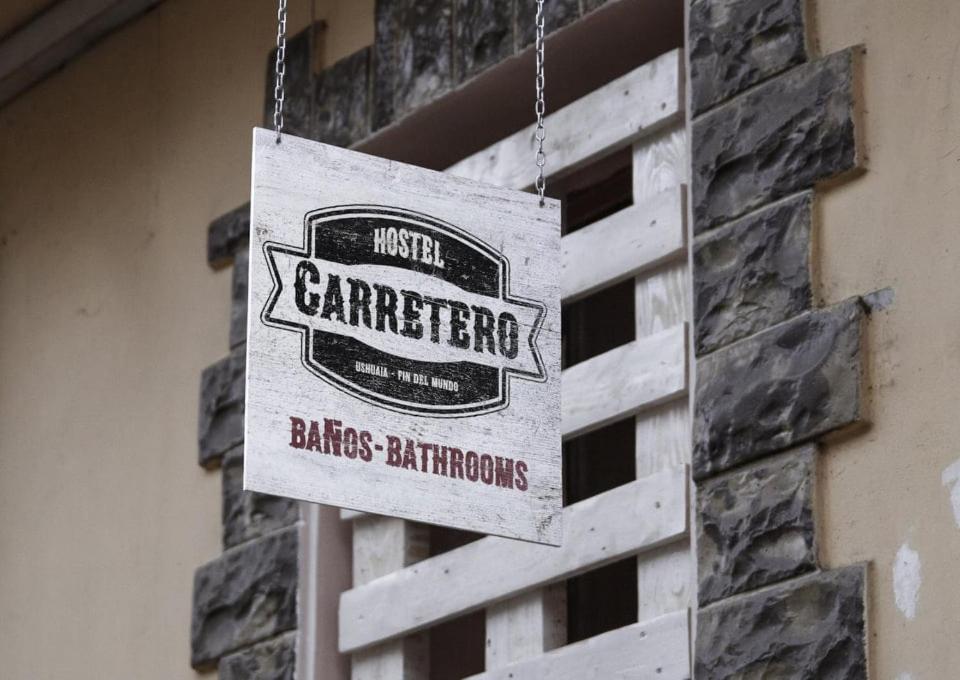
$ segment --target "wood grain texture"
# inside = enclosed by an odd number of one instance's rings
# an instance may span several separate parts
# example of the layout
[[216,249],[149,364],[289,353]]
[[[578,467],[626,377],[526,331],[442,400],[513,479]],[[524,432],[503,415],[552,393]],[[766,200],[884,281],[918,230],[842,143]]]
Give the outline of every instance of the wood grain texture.
[[401,519],[367,515],[353,523],[353,586],[362,585],[427,558],[429,554],[429,533],[426,526],[405,521]]
[[636,417],[635,443],[636,459],[636,474],[638,478],[681,465],[689,464],[691,451],[691,425],[688,402],[684,396],[643,412]]
[[[244,483],[247,489],[352,509],[486,533],[556,544],[561,538],[560,406],[560,298],[556,270],[559,259],[559,203],[551,200],[541,209],[537,197],[288,136],[276,145],[273,131],[255,130],[251,232]],[[509,403],[504,409],[463,418],[411,415],[356,396],[306,370],[302,333],[267,325],[260,316],[274,290],[273,271],[264,250],[268,242],[304,248],[304,215],[332,205],[372,205],[425,214],[464,229],[509,260],[509,294],[546,305],[546,313],[536,343],[547,376],[545,383],[509,375]],[[432,443],[484,455],[524,461],[528,467],[527,490],[384,464],[390,435],[405,441]],[[322,430],[326,418],[341,422],[343,427],[370,432],[381,448],[368,463],[291,446],[291,417],[318,422]],[[460,288],[449,281],[401,267],[337,262],[329,265],[339,273],[362,269],[370,280],[390,282],[392,276],[407,287],[416,282],[426,296]],[[429,364],[433,353],[463,351],[463,361],[490,362],[490,352],[451,348],[454,343],[422,342],[397,334],[383,335],[380,351]],[[289,281],[283,301],[293,310],[293,281]],[[356,326],[366,341],[379,329]],[[469,300],[492,299],[475,290]],[[344,324],[329,317],[316,323]],[[288,270],[300,256],[289,256]]]
[[[660,56],[546,117],[545,126],[548,131],[546,171],[553,177],[567,173],[598,158],[614,149],[680,120],[683,108],[682,56],[679,49]],[[530,170],[535,153],[534,136],[535,125],[531,125],[498,143],[448,168],[447,172],[458,176],[478,179],[498,185],[522,189],[532,186],[535,174]]]
[[687,533],[687,470],[679,467],[610,490],[564,509],[565,539],[563,546],[555,548],[488,537],[385,576],[364,586],[342,593],[340,608],[340,650],[350,652],[419,630],[505,599],[527,590],[559,581],[579,573],[674,540]]
[[643,338],[659,334],[689,320],[689,270],[686,260],[665,265],[646,276],[637,279],[635,289],[635,316],[637,323],[637,338]]
[[686,680],[691,677],[689,661],[689,615],[685,609],[643,622],[629,625],[553,651],[540,657],[472,676],[471,680]]
[[686,243],[685,190],[681,185],[655,195],[640,205],[633,205],[563,237],[561,241],[561,295],[563,302],[567,303],[621,281],[664,262],[684,255]]
[[684,537],[677,542],[657,548],[642,555],[642,559],[638,559],[638,619],[645,620],[690,607],[692,593],[694,570],[689,537]]
[[[353,586],[359,586],[425,559],[429,554],[429,532],[426,526],[394,518],[364,515],[353,522]],[[351,666],[351,680],[429,680],[429,632],[422,632],[402,639],[389,641],[353,655]]]
[[490,670],[504,667],[522,660],[536,657],[565,643],[566,639],[567,600],[565,583],[559,583],[525,593],[515,598],[491,605],[486,611],[486,635],[485,670]]
[[[689,272],[684,261],[662,265],[637,277],[635,300],[638,338],[653,334],[689,321],[691,317],[689,298],[690,292]],[[687,180],[689,162],[686,149],[686,134],[683,126],[674,126],[633,147],[633,200],[636,205],[642,205],[665,192],[684,186]]]
[[571,438],[681,395],[686,391],[686,327],[681,324],[665,331],[621,346],[575,365],[562,372],[562,414],[561,423],[563,438]]
[[[555,678],[561,680],[637,678],[682,679],[690,678],[688,602],[691,563],[686,499],[668,508],[682,527],[673,538],[636,545],[635,526],[608,524],[623,519],[612,498],[639,500],[641,487],[651,490],[676,485],[685,499],[690,430],[686,393],[685,324],[688,319],[685,255],[686,249],[686,154],[679,87],[668,83],[664,89],[676,93],[676,110],[664,114],[630,105],[636,96],[649,104],[665,84],[667,70],[643,67],[546,118],[552,144],[558,144],[547,168],[554,177],[577,168],[617,146],[634,143],[634,205],[563,238],[561,292],[566,303],[631,277],[636,277],[637,342],[575,366],[563,374],[563,400],[574,407],[563,412],[562,427],[567,438],[637,411],[637,482],[565,509],[565,547],[551,549],[488,538],[404,569],[344,594],[341,609],[341,648],[354,650],[354,680],[418,679],[402,659],[416,658],[416,651],[402,648],[425,633],[408,634],[486,605],[486,672],[474,678]],[[565,578],[638,551],[638,623],[565,647]],[[529,187],[532,128],[528,128],[448,169],[450,173],[520,188]],[[346,510],[341,515],[362,526],[371,516]],[[640,115],[655,121],[641,130],[630,123]],[[660,352],[672,358],[659,365],[649,357]],[[600,561],[583,556],[592,549]]]
[[635,204],[642,204],[663,191],[687,184],[689,158],[687,153],[685,128],[681,122],[658,131],[655,135],[644,139],[633,145],[633,200]]
[[429,680],[429,633],[423,632],[403,639],[393,640],[369,649],[360,651],[351,656],[351,680]]
[[[689,607],[693,585],[694,562],[690,536],[643,554],[637,565],[638,619],[644,620]],[[691,452],[691,425],[689,400],[684,396],[638,414],[635,424],[636,475],[641,476],[689,463]],[[689,324],[691,286],[685,257],[644,272],[636,278],[635,289],[636,337],[647,337],[684,323]],[[643,204],[673,187],[683,187],[688,171],[685,130],[679,125],[633,147],[633,192],[635,202]],[[688,227],[685,218],[683,227],[686,235]]]

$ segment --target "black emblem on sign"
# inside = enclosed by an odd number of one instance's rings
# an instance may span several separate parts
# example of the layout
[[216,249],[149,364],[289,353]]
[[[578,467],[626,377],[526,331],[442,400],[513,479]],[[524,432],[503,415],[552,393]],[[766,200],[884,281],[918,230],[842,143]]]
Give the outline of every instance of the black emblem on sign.
[[263,250],[274,285],[260,318],[267,326],[300,332],[302,363],[312,374],[361,399],[396,411],[431,416],[465,416],[493,412],[509,405],[511,377],[543,382],[547,377],[536,343],[547,310],[544,304],[510,295],[510,263],[501,253],[457,227],[423,214],[385,206],[351,205],[320,209],[306,214],[303,247],[266,242]]

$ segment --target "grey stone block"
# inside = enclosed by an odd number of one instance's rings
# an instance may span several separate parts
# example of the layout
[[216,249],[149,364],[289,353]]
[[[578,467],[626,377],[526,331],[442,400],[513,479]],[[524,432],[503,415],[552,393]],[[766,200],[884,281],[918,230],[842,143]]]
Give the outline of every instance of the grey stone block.
[[377,3],[375,15],[374,84],[374,129],[391,123],[418,108],[433,101],[450,90],[454,85],[453,60],[453,0],[382,0]]
[[813,513],[816,449],[811,445],[705,481],[697,489],[698,598],[701,606],[746,591],[787,579],[816,569],[815,523]]
[[375,40],[372,49],[371,91],[372,99],[372,129],[376,130],[386,126],[393,122],[395,114],[396,44],[395,34],[399,15],[406,0],[378,0],[375,2],[374,17]]
[[316,99],[315,110],[316,119],[313,126],[314,138],[318,141],[348,147],[370,135],[370,65],[372,49],[368,47],[347,56],[321,72],[316,79],[315,95]]
[[294,680],[296,663],[296,633],[288,633],[238,652],[221,658],[218,669],[218,680]]
[[208,226],[207,251],[208,264],[213,267],[221,267],[230,263],[240,249],[247,247],[249,239],[250,211],[250,203],[246,203],[216,219]]
[[299,519],[299,504],[291,499],[243,490],[243,449],[242,445],[227,452],[223,457],[222,474],[222,518],[224,547],[229,548],[260,537],[293,524]]
[[697,114],[770,77],[806,61],[804,17],[804,0],[692,0],[689,11],[688,38],[690,48],[690,77],[693,114]]
[[865,642],[865,568],[861,565],[817,573],[776,586],[719,602],[698,611],[695,658],[695,677],[701,680],[736,678],[776,678],[780,680],[864,680],[867,676]]
[[198,435],[200,465],[206,468],[216,467],[223,453],[243,442],[245,361],[245,345],[233,350],[230,355],[205,369],[201,377]]
[[191,631],[191,664],[195,669],[212,668],[220,658],[226,654],[294,628],[297,622],[298,544],[298,527],[292,527],[226,551],[218,558],[195,571]]
[[693,160],[692,197],[696,232],[700,233],[759,208],[763,205],[854,169],[858,163],[855,139],[854,84],[854,59],[859,50],[849,49],[795,68],[765,83],[693,121]]
[[249,254],[248,248],[243,248],[236,253],[232,275],[231,304],[231,314],[229,336],[230,347],[235,348],[246,341],[247,321]]
[[510,56],[514,50],[514,0],[455,0],[454,54],[456,61],[456,80],[461,82]]
[[[546,35],[577,20],[580,16],[580,8],[577,0],[547,0],[544,4],[544,27]],[[536,32],[536,2],[532,0],[517,0],[516,12],[518,51],[534,43]]]
[[[285,61],[283,117],[283,133],[309,138],[313,137],[311,110],[314,94],[315,81],[311,57],[311,33],[313,29],[309,27],[289,37],[286,42]],[[263,126],[270,129],[274,129],[275,85],[275,70],[276,48],[274,48],[267,59],[266,70]]]
[[700,479],[779,450],[785,449],[861,420],[861,325],[865,314],[858,299],[851,299],[835,306],[806,313],[763,332],[710,354],[698,361],[694,421],[693,477]]
[[696,351],[703,354],[764,329],[810,309],[812,302],[810,270],[812,193],[806,192],[700,236],[694,240],[693,267]]

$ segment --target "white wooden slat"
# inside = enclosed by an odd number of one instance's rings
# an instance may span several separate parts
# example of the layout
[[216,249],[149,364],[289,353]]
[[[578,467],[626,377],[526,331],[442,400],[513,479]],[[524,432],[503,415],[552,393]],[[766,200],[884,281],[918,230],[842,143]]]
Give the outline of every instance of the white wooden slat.
[[[428,527],[395,518],[364,515],[353,522],[353,587],[364,584],[426,558],[429,553]],[[351,665],[351,680],[429,680],[429,632],[423,632],[401,639],[389,641],[353,655]]]
[[[636,468],[638,476],[690,462],[691,435],[688,400],[681,398],[640,413],[636,419]],[[692,554],[688,538],[648,553],[638,563],[638,610],[642,619],[689,606],[692,574]],[[645,337],[689,320],[690,283],[686,263],[679,260],[637,277],[635,288],[636,337]],[[677,186],[687,178],[686,138],[684,130],[678,127],[663,132],[656,137],[634,147],[633,157],[634,201],[660,195],[665,187]]]
[[[661,183],[675,181],[684,175],[673,166],[683,158],[678,146],[684,141],[677,131],[670,131],[650,145],[637,152],[635,158],[647,179],[645,186],[655,186],[660,190],[648,196],[644,205],[632,206],[562,239],[562,296],[566,302],[617,282],[685,252],[685,207],[683,186],[661,189]],[[638,278],[636,300],[639,337],[649,336],[677,326],[687,319],[687,270],[684,263],[680,262],[659,269],[649,276]],[[621,377],[622,367],[630,359],[631,344],[611,351],[624,353],[622,357],[607,356],[615,377]],[[343,509],[341,518],[352,521],[365,513]],[[598,427],[629,412],[630,408],[591,425]],[[587,372],[596,370],[588,361],[569,370]],[[576,436],[566,429],[569,421],[564,419],[564,436]],[[565,391],[563,398],[564,406],[573,404]],[[646,373],[637,365],[637,373]]]
[[635,289],[635,316],[637,324],[637,337],[641,338],[660,333],[667,329],[673,328],[690,318],[688,313],[689,301],[689,270],[686,260],[665,265],[648,276],[637,279]]
[[645,620],[689,607],[691,603],[691,590],[693,574],[691,549],[689,537],[684,537],[677,542],[657,548],[642,555],[642,559],[638,559],[637,581],[638,587],[638,619]]
[[[691,434],[687,399],[678,399],[638,414],[636,421],[636,467],[638,475],[649,474],[658,470],[690,462]],[[687,300],[688,291],[687,268],[685,263],[679,262],[662,268],[645,277],[637,278],[635,290],[635,317],[637,321],[637,337],[654,335],[689,319]]]
[[392,640],[372,648],[356,652],[351,658],[351,680],[429,680],[429,633],[425,632],[401,639]]
[[557,548],[490,536],[398,571],[342,594],[340,606],[340,651],[349,652],[433,625],[536,587],[546,585],[621,558],[677,539],[687,532],[687,501],[686,468],[677,468],[629,483],[565,508],[563,545]]
[[[692,555],[689,537],[685,537],[678,542],[644,553],[637,566],[638,612],[641,620],[689,606],[692,586]],[[688,402],[684,397],[638,415],[636,419],[636,468],[638,476],[689,463],[691,434]]]
[[682,397],[641,413],[636,418],[635,448],[636,452],[636,476],[640,477],[681,465],[690,463],[691,436],[688,403],[686,399]]
[[[690,536],[675,543],[646,552],[637,563],[638,618],[644,620],[690,606],[693,574],[693,564]],[[636,472],[638,476],[687,463],[690,459],[691,437],[688,399],[679,398],[639,414],[636,418]],[[644,337],[689,321],[690,284],[685,258],[637,276],[635,287],[636,337]],[[671,187],[683,186],[687,175],[686,135],[683,127],[677,126],[633,147],[633,194],[635,203],[647,201]]]
[[[562,584],[538,588],[487,607],[487,672],[477,678],[689,678],[687,614],[675,611],[686,604],[690,562],[688,536],[682,531],[679,540],[643,552],[638,560],[639,612],[642,620],[669,610],[676,612],[661,618],[679,630],[682,639],[658,637],[660,641],[647,650],[659,620],[631,626],[538,657],[561,642],[557,635],[565,626],[551,625],[564,613]],[[682,189],[675,180],[685,178],[685,153],[682,127],[647,135],[679,118],[672,114],[643,131],[644,143],[635,145],[634,168],[636,205],[563,239],[563,297],[567,302],[616,282],[660,267],[652,276],[637,279],[638,337],[678,330],[687,317],[684,303],[677,304],[677,281],[686,278],[682,266],[659,267],[684,253],[686,228]],[[650,400],[633,393],[638,406],[626,406],[630,400],[615,399],[617,406],[597,409],[603,418],[564,435],[569,437],[644,408],[637,418],[638,477],[689,459],[688,427],[685,399],[665,403],[657,396]],[[526,165],[531,152],[532,127],[450,168],[450,173],[481,177],[491,182],[524,188],[530,183]],[[551,159],[552,175],[566,172],[639,135],[634,130],[598,152],[574,138]],[[597,91],[548,118],[547,124],[576,132],[582,129],[586,101],[599,95]],[[368,661],[373,651],[383,652],[420,636],[416,635],[366,648],[353,655],[355,667],[375,669]],[[395,667],[364,674],[364,680],[409,677],[409,670]],[[640,369],[633,353],[622,347],[620,360],[609,364]],[[564,403],[579,382],[576,370],[565,382]],[[613,83],[603,88],[623,101],[632,95]],[[630,395],[632,390],[614,375],[610,387]],[[577,268],[576,255],[589,251],[588,267]],[[343,519],[366,521],[364,514],[343,511]],[[587,381],[601,391],[607,379]],[[654,210],[659,214],[657,228],[648,223]],[[435,558],[414,568],[432,569]],[[482,565],[496,562],[496,556],[477,560]],[[433,619],[434,624],[469,609]],[[491,177],[491,170],[501,172],[508,179]],[[567,518],[565,544],[573,527]],[[667,203],[679,200],[679,208],[674,212]],[[686,504],[678,510],[686,524]],[[601,361],[593,366],[610,375]],[[505,541],[491,537],[479,543]],[[577,104],[585,104],[581,111],[570,110]],[[496,581],[496,575],[486,574],[482,578]],[[684,384],[686,376],[684,359],[681,363]],[[668,220],[676,229],[662,228]],[[685,384],[674,396],[684,394]],[[511,544],[523,550],[527,544]],[[462,575],[458,583],[470,583]],[[678,347],[685,353],[684,341]]]
[[[547,134],[547,170],[551,176],[564,174],[640,137],[653,132],[680,119],[683,108],[682,54],[678,49],[662,55],[547,116],[545,123]],[[534,155],[534,124],[448,168],[449,173],[507,187],[522,189],[530,187],[534,176],[530,169]]]
[[353,586],[361,585],[425,559],[429,554],[429,540],[427,527],[395,518],[368,515],[353,523]]
[[563,645],[566,640],[566,583],[559,583],[522,594],[512,599],[491,605],[486,612],[486,631],[485,670],[490,670],[507,666],[516,662],[535,657]]
[[[617,283],[633,275],[684,254],[686,242],[686,208],[684,187],[674,187],[651,197],[643,205],[634,205],[564,238],[561,245],[561,294],[566,303],[585,296],[603,287]],[[565,626],[545,615],[551,603],[556,604],[565,592],[563,588],[553,587],[554,595],[547,589],[527,593],[515,599],[492,606],[487,612],[486,669],[501,668],[505,663],[540,654],[556,645],[544,639],[565,634]],[[515,147],[508,141],[498,156],[508,156],[511,149],[521,148],[523,160],[529,157],[529,148],[525,148],[522,138]],[[562,122],[552,118],[546,122],[550,126]],[[490,155],[497,155],[498,150],[490,150]],[[565,612],[557,610],[556,617]],[[569,157],[574,160],[578,157],[574,154]]]
[[[643,337],[686,322],[691,318],[689,306],[689,274],[684,262],[677,262],[666,265],[637,278],[635,299],[637,326],[637,337]],[[633,148],[633,203],[641,205],[664,192],[682,186],[687,181],[688,161],[686,150],[686,134],[682,124],[665,130]]]
[[563,371],[561,383],[561,429],[563,438],[568,439],[681,395],[686,390],[686,330],[682,324],[657,334],[633,341],[575,365]]
[[658,618],[626,626],[556,650],[537,658],[473,676],[470,680],[686,680],[691,678],[689,656],[689,614],[685,609]]
[[688,167],[689,161],[686,148],[686,134],[683,122],[676,123],[633,145],[632,173],[633,177],[633,200],[635,204],[641,204],[661,192],[688,183]]
[[642,204],[630,206],[562,238],[561,243],[561,296],[564,302],[569,302],[621,281],[664,262],[684,255],[686,242],[685,191],[682,185],[659,193]]

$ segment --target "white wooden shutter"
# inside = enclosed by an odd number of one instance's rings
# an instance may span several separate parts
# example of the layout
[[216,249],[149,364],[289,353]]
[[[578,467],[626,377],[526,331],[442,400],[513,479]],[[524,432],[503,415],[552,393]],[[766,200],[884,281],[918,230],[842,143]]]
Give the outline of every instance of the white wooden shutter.
[[[354,588],[342,594],[340,608],[340,649],[353,655],[353,680],[427,680],[426,641],[416,633],[474,610],[487,611],[486,671],[478,678],[603,678],[677,680],[689,678],[691,552],[687,511],[690,446],[686,325],[689,319],[685,190],[687,159],[683,114],[682,52],[669,52],[547,116],[549,171],[556,178],[612,153],[632,147],[633,205],[563,237],[561,275],[565,303],[633,278],[635,282],[636,340],[565,369],[562,380],[564,438],[570,438],[632,415],[636,423],[636,481],[565,507],[563,547],[555,548],[488,537],[428,559],[421,528],[399,520],[344,512],[343,519],[354,522]],[[638,556],[638,622],[567,646],[560,646],[565,638],[562,587],[565,579],[631,555]],[[448,172],[521,189],[533,184],[533,125],[452,166]]]

